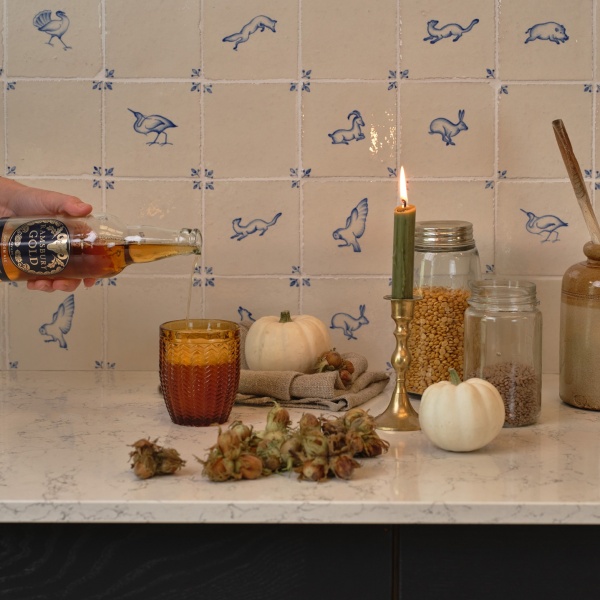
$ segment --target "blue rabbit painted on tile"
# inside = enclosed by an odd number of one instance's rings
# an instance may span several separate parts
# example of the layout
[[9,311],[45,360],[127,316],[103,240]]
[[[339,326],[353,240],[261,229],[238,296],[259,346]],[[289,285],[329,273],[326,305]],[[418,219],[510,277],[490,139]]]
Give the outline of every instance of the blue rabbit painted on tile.
[[431,20],[427,22],[427,31],[429,35],[422,40],[427,41],[431,44],[434,44],[446,38],[453,38],[452,41],[455,42],[459,41],[464,34],[469,32],[479,21],[479,19],[473,19],[471,23],[468,26],[464,27],[457,23],[450,23],[441,27],[437,27],[439,20]]
[[338,247],[344,247],[351,246],[354,252],[361,252],[361,248],[358,241],[363,235],[365,231],[368,212],[368,198],[363,198],[352,210],[346,221],[345,226],[334,230],[332,235],[334,240],[341,241]]
[[332,144],[343,144],[348,145],[350,141],[356,140],[357,141],[365,139],[365,136],[362,132],[361,128],[365,126],[365,123],[361,114],[357,109],[349,113],[347,118],[353,122],[349,129],[338,129],[333,132],[328,134],[332,141]]
[[[152,145],[157,144],[162,146],[167,145],[172,145],[167,139],[167,135],[166,130],[177,127],[172,121],[165,117],[157,114],[147,116],[137,111],[131,109],[127,109],[133,113],[136,119],[134,123],[133,128],[136,132],[145,135],[152,134],[156,134],[156,137],[152,141],[145,143],[148,145]],[[157,141],[162,134],[164,137],[164,141],[162,143]]]
[[333,315],[330,326],[331,329],[341,329],[345,337],[349,340],[355,340],[358,338],[353,334],[363,326],[369,324],[369,321],[365,315],[366,305],[359,305],[359,317],[354,317],[348,313],[340,312]]
[[231,237],[230,239],[235,239],[240,241],[253,234],[260,232],[259,237],[263,236],[271,226],[274,226],[283,213],[279,212],[268,222],[259,218],[249,221],[246,225],[242,225],[241,218],[236,218],[232,220],[232,227],[235,233]]
[[531,27],[525,32],[528,36],[525,40],[525,44],[536,40],[549,41],[559,45],[569,40],[569,37],[566,32],[565,26],[556,22],[549,22],[539,23]]
[[264,32],[266,28],[276,33],[276,29],[275,29],[277,21],[265,15],[258,15],[245,24],[240,31],[225,37],[221,40],[224,42],[233,42],[234,44],[233,50],[237,51],[238,45],[247,42],[252,34],[258,31]]
[[49,39],[46,43],[49,45],[53,46],[52,39],[55,38],[62,43],[64,51],[65,50],[71,49],[71,46],[66,45],[62,38],[69,28],[70,22],[65,12],[60,10],[55,12],[56,18],[52,19],[52,11],[48,10],[42,10],[36,14],[33,20],[33,25],[40,31],[49,35]]
[[458,122],[454,123],[447,119],[442,117],[432,120],[429,127],[429,134],[439,134],[446,145],[456,145],[452,139],[462,131],[467,131],[468,127],[464,121],[465,110],[459,110],[458,115]]
[[[564,222],[558,217],[550,214],[538,216],[531,212],[523,209],[519,209],[528,216],[528,220],[525,226],[528,233],[539,235],[545,235],[546,237],[540,241],[543,243],[549,241],[555,242],[559,241],[558,230],[562,227],[567,227],[568,223]],[[553,235],[555,239],[550,239]]]
[[60,348],[64,349],[68,349],[67,343],[65,336],[71,329],[75,308],[74,295],[70,294],[59,306],[55,313],[53,314],[51,322],[43,324],[39,329],[39,333],[43,336],[48,337],[43,342],[58,342]]

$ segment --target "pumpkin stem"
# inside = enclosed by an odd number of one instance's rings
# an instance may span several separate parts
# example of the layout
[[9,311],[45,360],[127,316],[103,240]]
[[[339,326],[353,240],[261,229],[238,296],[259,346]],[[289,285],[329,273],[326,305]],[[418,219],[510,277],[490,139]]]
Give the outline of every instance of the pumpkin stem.
[[292,317],[291,319],[290,311],[282,311],[280,315],[280,318],[279,323],[285,323],[292,322]]
[[455,369],[451,368],[449,370],[450,378],[449,376],[449,381],[454,385],[458,385],[462,382],[461,381],[460,377]]

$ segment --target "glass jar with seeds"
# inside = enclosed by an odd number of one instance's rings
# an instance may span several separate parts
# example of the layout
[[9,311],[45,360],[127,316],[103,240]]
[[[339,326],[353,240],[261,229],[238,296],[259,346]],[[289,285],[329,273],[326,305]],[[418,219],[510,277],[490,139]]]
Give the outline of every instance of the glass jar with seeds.
[[541,407],[541,374],[542,315],[538,307],[535,283],[525,281],[489,279],[471,282],[471,294],[465,316],[465,378],[477,377],[487,380],[499,390],[505,405],[505,426],[514,427],[534,424],[538,419]]
[[470,222],[453,220],[419,221],[415,226],[415,257],[414,296],[422,298],[415,303],[408,344],[411,361],[406,377],[407,391],[414,395],[421,395],[429,385],[448,379],[450,368],[455,369],[462,378],[463,371],[464,329],[464,314],[467,307],[467,299],[470,294],[469,282],[480,278],[480,265],[479,256],[473,236],[473,227]]

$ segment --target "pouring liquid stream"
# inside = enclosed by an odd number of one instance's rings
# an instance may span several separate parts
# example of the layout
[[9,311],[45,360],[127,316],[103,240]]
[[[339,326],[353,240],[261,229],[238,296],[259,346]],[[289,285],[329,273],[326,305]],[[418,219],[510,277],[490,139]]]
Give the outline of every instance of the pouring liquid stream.
[[189,329],[193,328],[193,321],[190,320],[190,315],[192,296],[193,287],[194,279],[194,275],[199,265],[201,257],[196,255],[192,268],[188,289],[187,308],[186,307],[185,320]]

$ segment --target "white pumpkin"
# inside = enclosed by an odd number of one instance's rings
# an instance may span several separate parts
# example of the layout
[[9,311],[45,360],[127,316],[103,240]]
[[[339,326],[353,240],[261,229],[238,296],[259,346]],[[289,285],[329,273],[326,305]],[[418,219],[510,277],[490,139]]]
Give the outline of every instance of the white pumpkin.
[[421,429],[431,442],[442,449],[459,452],[472,451],[483,447],[493,440],[502,429],[505,419],[505,407],[501,395],[490,382],[474,377],[462,383],[456,372],[451,370],[451,381],[443,381],[430,385],[423,393],[420,404],[419,419]]
[[290,316],[289,311],[283,311],[279,317],[273,316],[266,316],[259,319],[251,325],[246,336],[245,345],[245,355],[247,364],[250,370],[275,371],[294,371],[304,373],[310,373],[314,368],[319,356],[331,349],[330,335],[327,326],[318,318],[308,315],[298,315]]

